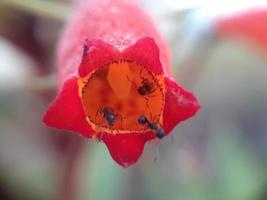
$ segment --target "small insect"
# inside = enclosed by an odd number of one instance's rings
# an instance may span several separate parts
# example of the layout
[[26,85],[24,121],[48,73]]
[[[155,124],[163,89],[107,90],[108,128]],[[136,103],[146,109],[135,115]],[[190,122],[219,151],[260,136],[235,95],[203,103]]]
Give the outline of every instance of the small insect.
[[145,125],[147,123],[148,119],[147,120],[146,116],[142,115],[138,118],[138,123],[142,125]]
[[141,82],[141,86],[140,87],[139,86],[137,90],[140,95],[145,96],[151,94],[157,89],[154,84],[154,83],[145,78],[143,78]]
[[155,134],[156,132],[156,136],[160,139],[162,139],[166,134],[165,130],[163,128],[159,127],[158,129],[157,127]]
[[140,71],[139,75],[142,80],[141,81],[141,85],[138,87],[137,92],[146,99],[146,104],[148,108],[148,103],[149,99],[147,98],[152,97],[151,94],[153,94],[157,89],[157,88],[154,82],[149,80],[149,79],[144,77],[143,75],[142,77],[143,67]]
[[89,47],[85,44],[83,47],[83,57],[87,55],[89,51]]
[[[98,115],[99,114],[105,119],[109,127],[112,127],[117,120],[117,117],[118,115],[114,113],[113,109],[108,107],[103,107],[105,108],[99,108],[96,113],[95,119],[95,121]],[[102,141],[104,134],[105,133],[101,132],[99,133],[98,133],[97,137],[98,141]],[[113,131],[112,129],[111,131]]]
[[158,126],[157,123],[156,123],[149,121],[145,115],[141,115],[138,119],[138,123],[142,125],[146,125],[151,129],[155,131],[156,138],[157,136],[160,139],[162,139],[166,134],[165,130],[161,127]]
[[108,107],[103,107],[105,108],[99,108],[96,113],[96,117],[94,118],[97,118],[97,115],[100,113],[103,118],[105,119],[109,126],[113,126],[114,124],[117,120],[120,115],[116,114],[115,113],[112,108]]
[[[144,68],[142,68],[139,73],[141,80],[140,86],[137,86],[132,80],[131,81],[127,75],[127,79],[131,82],[133,82],[137,89],[138,94],[145,98],[146,102],[146,106],[149,107],[149,98],[151,97],[155,97],[152,94],[158,89],[155,83],[142,75],[143,69]],[[157,96],[156,94],[155,96]]]

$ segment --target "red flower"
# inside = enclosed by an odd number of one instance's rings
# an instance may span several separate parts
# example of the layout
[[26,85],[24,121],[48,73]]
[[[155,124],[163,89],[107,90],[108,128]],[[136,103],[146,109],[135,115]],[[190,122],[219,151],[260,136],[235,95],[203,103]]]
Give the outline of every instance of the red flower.
[[[99,139],[106,144],[113,159],[125,168],[136,162],[142,153],[144,145],[148,141],[156,138],[155,130],[137,122],[140,116],[145,115],[150,123],[154,123],[159,127],[163,127],[167,134],[180,122],[194,115],[200,107],[195,97],[174,82],[170,75],[171,68],[167,51],[163,41],[148,18],[138,7],[116,1],[106,5],[89,3],[79,8],[73,21],[69,24],[61,42],[58,55],[59,65],[59,84],[62,88],[55,100],[50,106],[44,117],[44,121],[48,126],[80,133],[83,137]],[[144,91],[139,90],[143,86]]]
[[267,25],[266,27],[267,19],[267,9],[265,8],[255,8],[243,11],[242,11],[229,16],[223,17],[217,21],[216,25],[217,33],[221,36],[232,36],[241,38],[251,42],[255,44],[265,52],[267,52]]

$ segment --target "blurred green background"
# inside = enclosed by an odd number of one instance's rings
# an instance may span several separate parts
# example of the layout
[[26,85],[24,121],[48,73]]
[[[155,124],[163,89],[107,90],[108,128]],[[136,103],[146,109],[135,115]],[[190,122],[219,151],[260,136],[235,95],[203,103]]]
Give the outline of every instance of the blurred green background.
[[[105,146],[95,141],[89,141],[74,134],[50,129],[42,124],[42,114],[55,95],[55,82],[54,77],[56,44],[63,26],[71,11],[71,2],[60,0],[0,0],[0,200],[52,200],[56,199],[73,200],[164,200],[267,200],[267,194],[267,105],[267,54],[258,51],[246,41],[236,37],[218,37],[213,29],[218,17],[228,12],[235,13],[243,7],[253,8],[258,4],[254,1],[246,4],[242,1],[234,2],[227,1],[218,7],[214,2],[204,1],[154,1],[150,0],[140,1],[141,6],[153,17],[157,25],[166,38],[171,48],[173,65],[177,82],[193,92],[198,98],[202,106],[200,112],[193,118],[177,126],[172,135],[160,141],[155,141],[147,144],[143,155],[137,164],[127,169],[123,169],[112,160]],[[266,5],[260,4],[262,9]]]

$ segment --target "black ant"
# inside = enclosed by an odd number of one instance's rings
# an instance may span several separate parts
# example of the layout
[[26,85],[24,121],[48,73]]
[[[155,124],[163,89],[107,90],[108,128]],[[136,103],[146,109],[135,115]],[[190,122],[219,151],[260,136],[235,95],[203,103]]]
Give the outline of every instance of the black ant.
[[157,90],[157,88],[154,82],[149,80],[149,79],[142,76],[142,73],[144,68],[143,67],[140,71],[139,75],[142,80],[141,82],[141,86],[139,86],[137,90],[139,94],[145,98],[146,100],[146,104],[148,108],[148,99],[149,101],[148,97]]
[[87,55],[89,51],[89,49],[90,49],[88,44],[89,42],[89,40],[87,39],[85,39],[83,47],[83,57]]
[[120,115],[119,114],[115,114],[115,113],[112,108],[108,107],[103,107],[105,108],[99,108],[96,113],[96,119],[99,112],[100,113],[102,117],[106,120],[109,126],[113,126],[114,124],[117,120]]
[[84,57],[88,54],[89,50],[89,47],[86,45],[84,45],[83,48],[83,57]]
[[[149,79],[142,76],[143,68],[142,68],[139,73],[140,78],[142,79],[141,84],[142,85],[137,88],[137,90],[138,94],[144,97],[146,101],[146,105],[148,108],[149,97],[153,97],[150,95],[155,92],[157,89],[157,88],[154,82],[149,80]],[[130,80],[128,76],[127,75],[127,79],[132,82],[134,82]]]
[[137,88],[139,89],[137,90],[140,95],[145,96],[151,94],[157,89],[154,84],[154,83],[145,78],[143,78],[141,84],[141,86]]
[[158,137],[160,139],[162,139],[166,134],[165,130],[161,127],[157,127],[159,126],[157,124],[152,122],[148,120],[146,116],[142,115],[138,118],[138,123],[142,125],[146,125],[147,123],[147,125],[150,129],[155,130],[155,134],[157,138]]

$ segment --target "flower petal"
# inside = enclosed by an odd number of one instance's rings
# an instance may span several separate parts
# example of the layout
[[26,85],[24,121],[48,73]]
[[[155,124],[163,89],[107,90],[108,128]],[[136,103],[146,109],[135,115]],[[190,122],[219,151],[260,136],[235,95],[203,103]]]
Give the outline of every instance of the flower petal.
[[115,61],[118,59],[118,50],[116,49],[111,45],[102,41],[103,40],[86,40],[85,43],[84,47],[86,50],[84,53],[79,69],[79,76],[84,77],[90,73],[94,70],[102,66]]
[[106,145],[113,159],[114,160],[120,165],[125,168],[126,168],[135,163],[141,155],[143,151],[144,146],[147,141],[152,139],[155,137],[153,133],[144,133],[142,134],[134,133],[132,134],[105,134],[102,139]]
[[224,17],[218,20],[216,24],[217,33],[223,36],[227,35],[236,36],[241,38],[246,39],[254,43],[267,52],[267,25],[266,27],[267,19],[267,9],[263,8],[262,9],[258,9],[254,8],[254,9],[247,10],[236,14]]
[[149,37],[145,37],[145,38],[140,39],[133,45],[126,49],[122,52],[123,56],[124,59],[134,61],[144,66],[149,70],[158,75],[160,75],[163,73],[163,69],[160,60],[159,49],[157,45],[153,39]]
[[86,118],[78,92],[78,86],[76,76],[66,81],[61,92],[59,94],[55,100],[50,106],[48,110],[45,114],[43,120],[46,125],[52,127],[60,129],[64,129],[73,131],[81,133],[84,137],[91,137],[93,132],[91,128],[86,120]]
[[191,93],[187,91],[180,86],[175,83],[174,81],[169,78],[165,77],[166,92],[165,95],[165,106],[163,114],[163,126],[166,132],[169,133],[178,123],[187,119],[195,115],[195,113],[199,110],[200,106],[195,96]]

